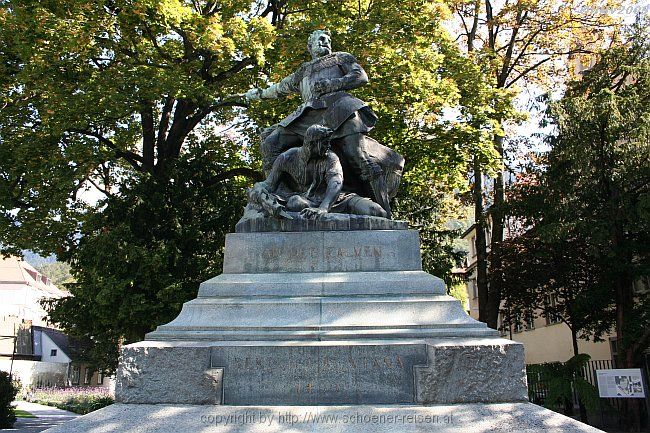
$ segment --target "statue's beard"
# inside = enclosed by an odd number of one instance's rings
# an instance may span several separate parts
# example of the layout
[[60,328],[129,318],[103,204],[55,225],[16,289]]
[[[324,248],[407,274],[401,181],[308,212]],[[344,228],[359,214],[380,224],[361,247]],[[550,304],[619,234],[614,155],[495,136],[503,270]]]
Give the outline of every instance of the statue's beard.
[[316,46],[312,51],[312,55],[315,57],[321,57],[332,53],[331,48],[327,47],[320,46]]

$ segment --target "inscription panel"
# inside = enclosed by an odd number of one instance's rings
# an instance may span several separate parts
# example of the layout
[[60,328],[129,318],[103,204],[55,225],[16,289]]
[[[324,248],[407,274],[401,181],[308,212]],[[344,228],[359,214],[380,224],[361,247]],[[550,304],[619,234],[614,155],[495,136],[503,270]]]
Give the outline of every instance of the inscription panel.
[[224,273],[268,273],[291,272],[332,272],[421,270],[421,260],[419,250],[419,240],[417,232],[409,230],[380,231],[315,232],[275,233],[241,233],[227,235],[224,263]]
[[225,346],[212,348],[211,361],[212,368],[223,368],[223,404],[234,405],[290,405],[415,403],[413,366],[427,364],[426,345],[362,345],[356,346]]

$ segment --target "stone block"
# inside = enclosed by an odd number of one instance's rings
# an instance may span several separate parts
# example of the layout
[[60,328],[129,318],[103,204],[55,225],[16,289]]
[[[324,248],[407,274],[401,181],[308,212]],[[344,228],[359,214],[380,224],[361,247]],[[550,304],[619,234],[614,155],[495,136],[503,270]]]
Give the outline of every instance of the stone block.
[[223,368],[224,404],[235,405],[272,405],[285,404],[290,405],[373,404],[414,403],[414,366],[426,363],[427,355],[425,345],[408,344],[394,345],[364,345],[342,344],[338,345],[266,346],[217,346],[212,348],[212,368]]
[[170,343],[144,342],[124,347],[117,380],[116,400],[125,403],[176,403],[183,400],[186,404],[289,405],[386,404],[505,402],[526,401],[527,395],[522,344],[501,339],[448,338],[420,340],[367,340],[324,342],[182,342]]
[[351,272],[422,271],[418,232],[410,230],[383,230],[378,231],[256,233],[236,233],[227,235],[224,262],[224,274],[276,273]]
[[194,346],[172,347],[164,345],[138,343],[122,348],[117,375],[115,394],[117,402],[143,404],[152,403],[221,404],[221,372],[210,367],[210,356],[211,352],[209,347]]
[[522,344],[503,339],[481,339],[479,340],[444,340],[437,342],[433,341],[427,345],[428,361],[427,366],[416,366],[415,373],[417,388],[416,401],[423,404],[497,402],[528,401],[524,353],[524,348]]
[[300,218],[292,219],[282,219],[269,217],[249,218],[243,218],[237,223],[235,228],[237,233],[264,232],[293,232],[316,231],[337,231],[360,230],[404,230],[408,229],[408,221],[398,221],[374,216],[330,213],[323,216],[317,220],[308,220]]

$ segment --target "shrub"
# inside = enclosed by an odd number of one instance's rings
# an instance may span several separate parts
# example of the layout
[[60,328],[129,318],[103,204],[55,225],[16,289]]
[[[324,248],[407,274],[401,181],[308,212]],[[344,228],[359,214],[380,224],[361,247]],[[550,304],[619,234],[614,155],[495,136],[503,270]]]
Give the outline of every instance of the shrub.
[[8,373],[0,370],[0,429],[8,428],[12,428],[14,423],[16,420],[15,409],[11,404],[17,394],[17,390],[13,384]]

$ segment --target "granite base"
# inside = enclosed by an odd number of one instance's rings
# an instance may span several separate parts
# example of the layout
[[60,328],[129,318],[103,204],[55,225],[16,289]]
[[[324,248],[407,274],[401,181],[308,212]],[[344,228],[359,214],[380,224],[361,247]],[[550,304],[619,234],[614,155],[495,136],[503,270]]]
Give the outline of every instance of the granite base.
[[416,433],[425,432],[448,433],[597,433],[602,431],[530,403],[502,403],[498,404],[473,404],[418,406],[303,406],[275,407],[263,406],[252,407],[230,406],[155,405],[115,404],[50,429],[45,433],[174,433],[181,432],[204,433],[274,433],[278,432],[305,433],[333,432],[346,433]]

